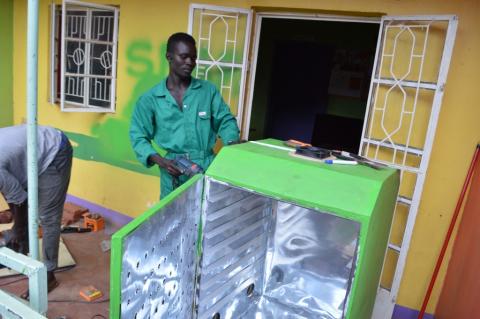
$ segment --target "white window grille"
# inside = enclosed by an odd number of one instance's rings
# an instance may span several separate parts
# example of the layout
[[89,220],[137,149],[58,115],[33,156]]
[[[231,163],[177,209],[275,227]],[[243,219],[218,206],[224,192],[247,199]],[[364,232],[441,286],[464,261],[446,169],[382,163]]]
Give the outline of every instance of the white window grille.
[[51,63],[51,103],[60,102],[62,112],[111,112],[115,111],[118,23],[119,9],[114,7],[68,0],[64,0],[62,7],[56,6],[52,8]]
[[401,17],[385,16],[382,19],[366,114],[361,142],[360,154],[377,162],[383,163],[400,170],[401,182],[393,223],[395,232],[391,232],[384,263],[382,280],[378,292],[372,319],[391,318],[400,288],[414,226],[419,206],[438,119],[457,28],[457,16],[405,16]]
[[198,4],[190,4],[188,32],[196,39],[198,52],[197,65],[195,77],[208,80],[215,84],[221,93],[225,101],[229,105],[232,112],[237,118],[237,123],[241,124],[248,58],[248,52],[252,10]]

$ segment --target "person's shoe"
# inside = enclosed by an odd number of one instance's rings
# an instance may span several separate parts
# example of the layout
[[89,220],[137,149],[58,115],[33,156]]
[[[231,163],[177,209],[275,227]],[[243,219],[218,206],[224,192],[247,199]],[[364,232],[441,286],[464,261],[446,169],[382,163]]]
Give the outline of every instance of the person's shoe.
[[48,292],[50,292],[54,289],[59,285],[59,283],[56,279],[55,274],[54,276],[54,271],[48,271],[47,274],[47,288]]
[[[59,284],[59,283],[56,279],[53,271],[48,271],[47,274],[47,291],[48,293],[55,289]],[[22,293],[20,297],[25,300],[29,300],[29,292],[28,290],[23,293]]]

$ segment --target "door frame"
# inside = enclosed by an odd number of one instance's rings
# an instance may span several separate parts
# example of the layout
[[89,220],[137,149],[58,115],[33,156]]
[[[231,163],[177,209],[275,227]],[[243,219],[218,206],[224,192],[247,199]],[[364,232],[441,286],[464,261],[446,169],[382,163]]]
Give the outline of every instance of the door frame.
[[240,131],[242,139],[248,140],[250,126],[252,106],[255,87],[254,88],[258,59],[258,55],[262,22],[264,18],[284,19],[295,20],[310,20],[336,22],[372,23],[380,25],[382,16],[374,17],[338,15],[332,14],[305,13],[295,12],[269,12],[271,11],[257,12],[253,11],[254,19],[254,28],[252,28],[251,43],[251,48],[249,56],[248,73],[246,87],[246,102],[239,112],[242,118]]
[[[364,127],[361,137],[359,155],[369,156],[366,154],[362,154],[369,111],[371,104],[372,87],[374,80],[380,44],[383,38],[383,25],[386,20],[399,21],[448,21],[447,31],[445,37],[445,42],[439,67],[437,82],[433,85],[429,83],[422,83],[421,86],[428,89],[434,89],[435,93],[430,116],[427,124],[428,128],[422,154],[422,159],[416,183],[408,214],[408,220],[402,238],[402,248],[394,247],[400,249],[400,255],[396,264],[392,285],[389,290],[382,288],[379,284],[372,319],[391,317],[395,306],[402,279],[411,240],[422,193],[437,124],[448,71],[454,43],[458,20],[455,15],[422,15],[394,16],[384,15],[376,17],[341,16],[335,15],[274,12],[255,12],[255,26],[252,37],[253,44],[250,55],[251,59],[247,87],[247,102],[244,106],[244,119],[242,123],[242,139],[248,139],[250,126],[258,54],[261,28],[263,18],[271,18],[326,21],[372,23],[379,23],[378,41],[374,64],[372,68],[372,76],[364,121]],[[401,169],[403,168],[391,163],[384,163],[392,167]],[[387,249],[392,248],[389,233]],[[382,266],[382,275],[385,265],[385,257]],[[398,202],[405,202],[400,195]],[[374,161],[378,161],[378,158],[369,158]]]

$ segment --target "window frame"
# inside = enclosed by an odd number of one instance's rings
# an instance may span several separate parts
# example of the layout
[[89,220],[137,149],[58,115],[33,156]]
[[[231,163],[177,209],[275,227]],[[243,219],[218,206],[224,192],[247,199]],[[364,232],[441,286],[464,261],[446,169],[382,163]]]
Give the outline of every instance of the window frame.
[[[114,113],[116,110],[116,91],[118,32],[119,7],[110,6],[71,0],[64,0],[61,5],[52,4],[51,9],[51,14],[50,63],[50,103],[55,104],[59,103],[61,112],[81,112]],[[92,15],[96,10],[103,11],[110,11],[113,15],[113,27],[112,40],[102,43],[111,46],[111,74],[103,77],[110,80],[110,91],[108,95],[108,106],[104,107],[92,105],[88,102],[91,98],[89,90],[90,82],[90,78],[96,77],[88,71],[91,59],[89,52],[90,48],[95,42],[88,33],[93,22]],[[65,92],[66,88],[66,41],[65,26],[67,21],[65,13],[71,6],[76,10],[87,12],[86,20],[87,24],[86,38],[81,42],[85,43],[85,60],[83,63],[86,67],[83,73],[80,77],[84,79],[83,103],[79,103],[67,100]]]

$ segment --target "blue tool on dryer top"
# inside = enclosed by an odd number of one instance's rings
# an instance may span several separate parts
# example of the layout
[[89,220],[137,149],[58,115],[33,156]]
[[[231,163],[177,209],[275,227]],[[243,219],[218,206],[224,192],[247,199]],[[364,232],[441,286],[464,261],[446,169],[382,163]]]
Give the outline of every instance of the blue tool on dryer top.
[[333,150],[332,149],[331,154],[337,158],[342,160],[346,160],[355,161],[362,165],[364,165],[370,167],[374,169],[380,169],[388,167],[387,165],[380,163],[375,162],[368,159],[362,156],[344,151]]
[[[295,147],[295,154],[297,155],[323,160],[324,163],[329,164],[333,164],[354,165],[359,164],[370,167],[374,169],[380,169],[388,167],[387,165],[380,163],[375,162],[364,157],[356,154],[344,151],[336,150],[330,150],[323,148],[309,145],[305,143],[296,141],[294,143],[290,140],[283,143],[288,146]],[[328,158],[333,157],[335,158]]]

